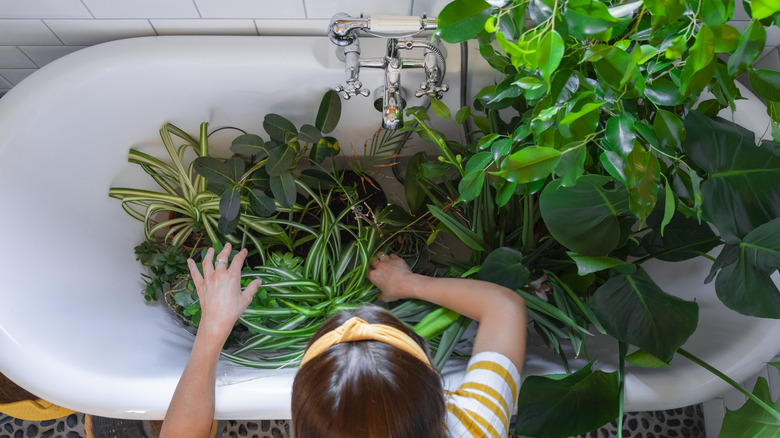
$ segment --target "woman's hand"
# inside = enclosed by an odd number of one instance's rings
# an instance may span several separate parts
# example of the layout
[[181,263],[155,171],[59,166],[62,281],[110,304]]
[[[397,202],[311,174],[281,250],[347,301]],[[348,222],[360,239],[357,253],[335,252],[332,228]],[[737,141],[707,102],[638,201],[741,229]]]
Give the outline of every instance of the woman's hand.
[[381,254],[379,257],[371,262],[371,268],[367,274],[368,279],[382,291],[377,299],[385,302],[389,302],[404,298],[412,298],[411,294],[414,290],[411,283],[413,282],[416,276],[411,270],[404,260],[396,255]]
[[231,250],[231,244],[227,243],[214,261],[214,248],[208,249],[203,261],[203,275],[199,271],[196,264],[192,259],[188,259],[188,265],[200,302],[202,314],[198,332],[224,340],[228,337],[236,321],[251,302],[254,295],[261,284],[261,280],[257,279],[253,281],[242,291],[240,282],[242,265],[247,255],[247,249],[242,249],[233,259],[231,264],[227,263]]

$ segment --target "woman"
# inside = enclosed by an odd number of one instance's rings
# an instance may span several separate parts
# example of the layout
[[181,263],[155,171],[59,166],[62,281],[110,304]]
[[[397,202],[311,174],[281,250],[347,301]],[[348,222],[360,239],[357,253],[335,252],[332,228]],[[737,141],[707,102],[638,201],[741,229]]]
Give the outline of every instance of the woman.
[[[372,262],[368,277],[381,291],[379,299],[386,302],[407,298],[425,300],[448,308],[479,322],[471,359],[463,383],[455,392],[443,394],[440,377],[430,365],[424,342],[392,315],[374,306],[362,308],[351,314],[341,313],[328,319],[312,338],[293,385],[292,404],[293,432],[296,438],[329,437],[414,437],[507,436],[519,385],[519,376],[525,352],[526,320],[524,301],[515,292],[492,283],[466,279],[432,278],[412,273],[404,261],[395,255],[382,255]],[[227,243],[214,262],[214,249],[209,249],[204,258],[202,276],[191,259],[188,263],[202,306],[202,318],[190,358],[177,387],[163,424],[161,437],[207,437],[213,420],[216,366],[221,348],[239,316],[249,304],[261,281],[255,280],[241,291],[240,274],[247,252],[242,249],[228,266],[231,247]]]

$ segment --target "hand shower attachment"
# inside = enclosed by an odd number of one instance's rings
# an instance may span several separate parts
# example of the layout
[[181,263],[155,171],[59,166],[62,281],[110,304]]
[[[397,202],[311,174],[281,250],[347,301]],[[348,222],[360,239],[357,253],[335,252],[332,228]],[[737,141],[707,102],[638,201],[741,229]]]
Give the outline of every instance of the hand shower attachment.
[[[345,100],[359,95],[367,97],[370,93],[359,80],[360,68],[379,68],[385,70],[385,78],[384,83],[377,92],[382,97],[377,99],[377,106],[382,113],[382,127],[391,130],[402,128],[403,122],[402,116],[406,103],[402,96],[400,82],[402,69],[423,68],[425,72],[425,80],[415,94],[418,98],[424,96],[440,99],[442,93],[449,89],[443,82],[446,69],[445,57],[446,53],[437,36],[431,40],[410,38],[424,32],[436,29],[436,19],[423,16],[392,16],[352,17],[344,13],[339,13],[332,18],[328,33],[330,40],[336,45],[344,47],[346,86],[340,85],[335,88]],[[386,52],[384,58],[366,59],[360,58],[359,33],[388,39]],[[413,50],[422,48],[423,52],[422,58],[404,59],[399,54],[399,50]]]

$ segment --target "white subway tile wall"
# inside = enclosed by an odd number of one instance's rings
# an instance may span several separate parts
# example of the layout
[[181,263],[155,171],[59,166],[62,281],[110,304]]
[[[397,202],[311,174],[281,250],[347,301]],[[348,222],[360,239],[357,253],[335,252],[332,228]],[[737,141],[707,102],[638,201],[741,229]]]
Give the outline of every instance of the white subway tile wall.
[[[334,13],[345,12],[354,15],[423,15],[435,16],[450,0],[396,0],[392,2],[384,0],[0,0],[0,96],[38,68],[60,57],[86,46],[123,38],[159,35],[324,35],[330,18]],[[775,69],[780,63],[780,29],[774,27],[767,33],[767,45],[760,66]],[[732,25],[743,30],[750,20],[738,0]]]

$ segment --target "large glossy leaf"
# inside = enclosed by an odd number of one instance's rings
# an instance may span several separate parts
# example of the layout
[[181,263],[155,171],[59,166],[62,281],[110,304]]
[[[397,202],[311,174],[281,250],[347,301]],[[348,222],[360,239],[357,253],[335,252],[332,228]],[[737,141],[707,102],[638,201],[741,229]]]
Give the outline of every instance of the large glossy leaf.
[[671,80],[663,78],[658,78],[650,82],[647,83],[645,89],[645,96],[652,102],[660,106],[674,106],[680,104],[681,96],[679,86],[675,85]]
[[548,83],[552,75],[558,67],[562,59],[564,52],[564,41],[560,34],[555,29],[545,33],[537,47],[537,65],[543,79]]
[[703,21],[708,25],[720,25],[730,19],[734,9],[734,0],[701,0],[699,11]]
[[559,179],[549,183],[540,196],[540,209],[543,220],[553,237],[568,248],[580,254],[594,256],[606,255],[616,248],[620,240],[621,230],[619,217],[630,214],[627,191],[623,185],[615,185],[608,177],[597,175],[584,175],[579,178],[575,184],[569,187],[562,187]]
[[625,158],[634,148],[634,141],[636,137],[633,127],[634,122],[633,119],[625,115],[621,115],[616,117],[612,117],[607,121],[606,128],[606,138],[608,141],[605,145],[607,149],[617,153]]
[[625,261],[611,257],[601,256],[584,256],[570,251],[566,254],[576,263],[578,275],[583,276],[622,265],[626,263]]
[[644,0],[644,5],[650,12],[652,14],[651,21],[653,29],[657,29],[664,25],[675,21],[679,19],[685,10],[685,7],[682,0]]
[[310,161],[315,164],[319,165],[328,157],[335,157],[340,151],[340,146],[338,141],[335,137],[325,136],[319,139],[316,143],[312,145],[309,156]]
[[677,115],[669,111],[659,109],[654,119],[653,128],[655,134],[660,142],[659,147],[664,148],[676,149],[680,147],[686,135],[685,126]]
[[678,348],[683,345],[696,328],[698,320],[698,304],[680,299],[661,290],[643,269],[639,268],[633,274],[617,275],[612,277],[596,291],[593,300],[594,312],[609,334],[619,340],[639,347],[656,357],[666,362],[670,360]]
[[762,20],[763,19],[771,16],[776,13],[780,10],[780,1],[776,0],[751,0],[750,5],[751,14],[754,19]]
[[516,435],[553,438],[576,436],[598,428],[616,418],[619,412],[619,390],[617,372],[607,373],[599,370],[593,371],[591,363],[571,375],[527,376],[521,387],[518,399],[518,410]]
[[315,127],[323,133],[329,133],[336,127],[339,121],[341,113],[341,99],[337,92],[331,89],[325,93],[321,101],[315,121]]
[[[734,410],[727,409],[720,431],[719,437],[726,438],[751,438],[755,437],[768,438],[780,438],[780,421],[752,400],[748,399],[741,408]],[[764,377],[758,377],[752,393],[765,403],[780,412],[780,400],[773,401],[767,381]],[[772,365],[777,366],[774,362]]]
[[759,147],[755,145],[754,133],[723,118],[710,118],[692,110],[685,119],[687,136],[683,146],[685,152],[696,164],[711,176],[701,185],[702,209],[704,218],[715,225],[722,238],[728,243],[737,243],[748,233],[758,226],[780,216],[780,155],[777,143],[765,142]]
[[766,29],[756,20],[752,20],[743,33],[737,48],[729,58],[727,63],[728,67],[728,74],[733,77],[741,75],[760,56],[764,48],[766,41]]
[[522,183],[526,183],[544,179],[552,173],[560,160],[561,152],[553,148],[534,146],[529,146],[507,157],[501,162],[500,171],[496,173],[511,182]]
[[291,172],[287,172],[270,176],[269,182],[274,197],[277,203],[284,207],[291,207],[295,204],[296,196],[296,191],[295,180]]
[[485,23],[490,15],[490,4],[482,0],[455,0],[444,7],[437,17],[438,31],[440,37],[450,43],[458,43],[466,41],[474,37],[481,32],[484,28]]
[[763,225],[750,232],[738,246],[738,258],[736,263],[725,267],[719,272],[715,285],[717,294],[720,300],[729,307],[741,313],[754,316],[772,318],[780,318],[780,292],[770,276],[775,271],[780,267],[780,217]]
[[768,100],[777,102],[780,101],[780,72],[767,69],[751,69],[749,72],[749,78],[750,84],[754,92],[760,96]]
[[492,251],[485,259],[477,276],[478,279],[495,283],[514,290],[524,286],[528,280],[530,273],[529,269],[523,264],[523,257],[521,253],[514,249],[506,247],[502,247]]
[[578,39],[584,39],[601,33],[616,26],[624,20],[612,16],[604,3],[600,1],[582,0],[569,0],[566,4],[564,14],[564,18],[568,27],[569,32]]
[[681,261],[705,254],[720,244],[720,240],[712,231],[706,222],[700,222],[694,218],[687,218],[679,214],[675,215],[661,233],[661,225],[660,214],[655,213],[648,218],[648,226],[653,229],[643,236],[640,242],[647,253],[657,259],[670,262]]

